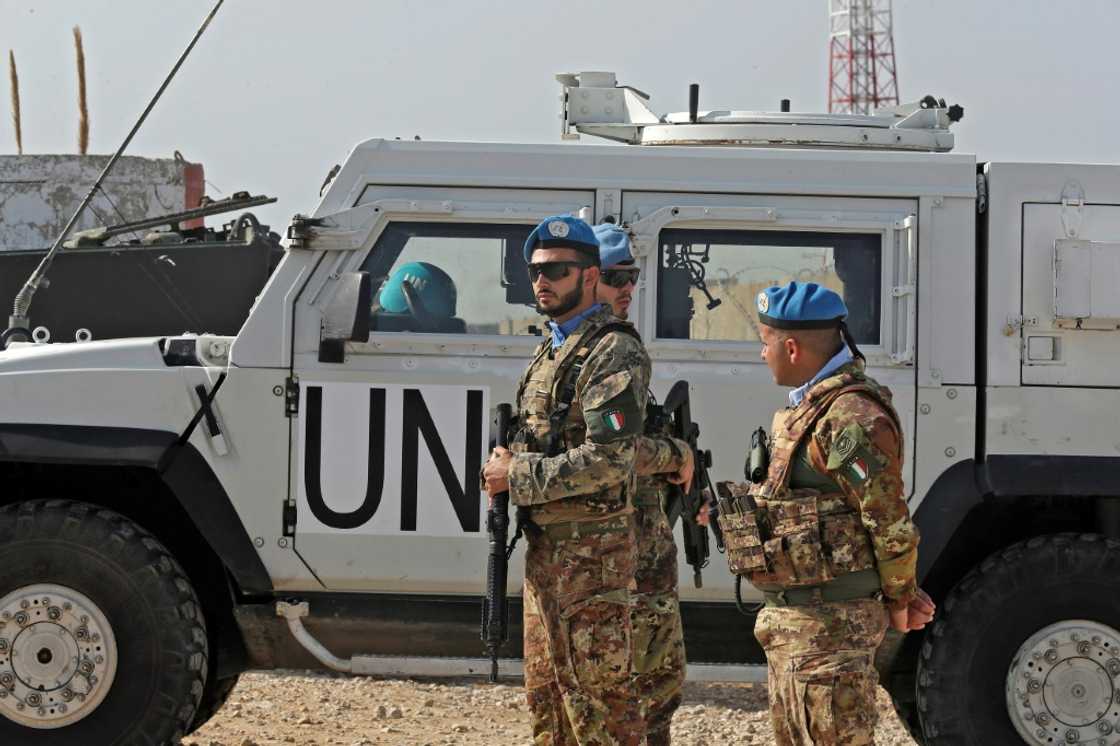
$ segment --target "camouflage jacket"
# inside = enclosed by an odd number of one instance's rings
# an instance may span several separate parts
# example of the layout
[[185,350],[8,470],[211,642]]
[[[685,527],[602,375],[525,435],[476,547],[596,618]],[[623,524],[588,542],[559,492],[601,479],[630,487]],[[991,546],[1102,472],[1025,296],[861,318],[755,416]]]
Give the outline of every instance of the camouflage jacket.
[[[539,526],[564,521],[596,520],[633,511],[629,503],[636,490],[635,461],[638,439],[643,430],[649,362],[640,340],[622,331],[611,331],[599,337],[590,351],[584,345],[604,324],[621,323],[604,308],[588,316],[556,351],[548,339],[542,341],[520,383],[517,405],[521,427],[510,449],[514,452],[509,474],[511,502],[519,506],[531,506],[532,518]],[[551,431],[550,418],[565,382],[556,376],[569,356],[580,354],[587,356],[575,379],[575,394],[561,426],[559,454],[552,456],[543,452]]]
[[689,447],[687,443],[667,434],[648,433],[638,437],[635,467],[638,477],[638,489],[635,503],[639,506],[664,506],[664,491],[668,483],[663,475],[677,471],[683,467]]
[[[832,484],[857,513],[870,539],[883,594],[894,607],[906,604],[915,594],[918,531],[911,521],[905,498],[902,470],[904,455],[899,420],[890,403],[890,392],[864,373],[861,361],[851,362],[810,388],[800,406],[777,412],[772,430],[775,454],[765,491],[790,487],[790,476],[795,476],[793,487],[812,486],[827,493]],[[796,429],[798,419],[807,416],[816,418],[809,430],[797,443],[782,444],[781,434]],[[799,466],[808,466],[820,479],[811,485],[795,479]],[[773,485],[775,477],[783,481]]]

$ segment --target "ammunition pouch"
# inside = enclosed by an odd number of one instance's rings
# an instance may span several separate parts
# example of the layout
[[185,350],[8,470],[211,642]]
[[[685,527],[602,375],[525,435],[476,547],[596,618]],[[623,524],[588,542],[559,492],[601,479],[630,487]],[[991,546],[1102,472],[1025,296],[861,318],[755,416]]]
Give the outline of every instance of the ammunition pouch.
[[729,566],[733,573],[745,576],[755,587],[779,590],[822,585],[849,574],[872,569],[876,566],[870,538],[857,512],[848,507],[841,494],[824,495],[813,489],[790,490],[779,499],[753,501],[747,485],[724,482],[717,487],[723,498],[718,520],[723,530]]

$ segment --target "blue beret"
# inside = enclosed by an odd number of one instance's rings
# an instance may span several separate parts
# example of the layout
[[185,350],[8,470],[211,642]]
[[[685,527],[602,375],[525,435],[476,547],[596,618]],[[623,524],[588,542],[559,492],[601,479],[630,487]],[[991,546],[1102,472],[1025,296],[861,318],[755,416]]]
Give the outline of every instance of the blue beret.
[[756,300],[760,322],[771,327],[781,329],[816,329],[837,327],[849,313],[841,296],[832,290],[813,283],[800,283],[793,281],[786,285],[770,287],[759,293]]
[[595,226],[593,230],[599,244],[599,256],[601,266],[605,268],[611,267],[625,263],[631,263],[635,260],[631,252],[631,246],[628,232],[615,224],[605,223]]
[[530,262],[533,251],[538,248],[570,248],[582,253],[596,265],[599,261],[599,243],[591,227],[583,220],[568,214],[547,217],[532,230],[524,245],[524,258],[526,263]]
[[449,275],[437,266],[426,262],[411,262],[401,266],[393,272],[380,291],[378,302],[382,309],[391,313],[408,313],[409,309],[402,285],[407,280],[427,311],[435,316],[454,317],[456,309],[457,292],[453,281]]

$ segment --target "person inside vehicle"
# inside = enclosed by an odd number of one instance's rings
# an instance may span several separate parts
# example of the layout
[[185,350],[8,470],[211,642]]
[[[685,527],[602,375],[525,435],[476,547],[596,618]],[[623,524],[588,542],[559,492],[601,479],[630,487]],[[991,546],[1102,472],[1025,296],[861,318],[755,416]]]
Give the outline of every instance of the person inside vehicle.
[[372,309],[372,329],[376,331],[403,331],[437,333],[466,333],[464,320],[456,317],[457,293],[455,283],[449,275],[436,265],[426,262],[408,262],[394,270],[382,287],[377,300]]

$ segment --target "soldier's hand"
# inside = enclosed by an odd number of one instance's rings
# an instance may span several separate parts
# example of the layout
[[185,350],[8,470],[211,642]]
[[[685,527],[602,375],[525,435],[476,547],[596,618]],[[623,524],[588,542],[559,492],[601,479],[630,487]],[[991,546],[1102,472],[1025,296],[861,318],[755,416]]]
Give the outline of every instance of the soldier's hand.
[[685,450],[685,460],[683,465],[678,471],[672,472],[666,475],[666,479],[673,484],[680,485],[683,490],[687,492],[690,488],[695,468],[692,449]]
[[504,447],[496,446],[493,450],[488,460],[484,466],[482,474],[488,495],[492,497],[497,494],[508,491],[509,487],[508,475],[512,458],[512,453]]
[[709,503],[705,501],[701,506],[696,517],[696,523],[701,526],[707,527],[710,523],[710,507]]
[[932,620],[935,613],[936,607],[931,598],[923,590],[919,588],[916,595],[906,606],[901,608],[889,607],[890,621],[891,627],[903,633],[922,629]]
[[908,625],[910,630],[920,629],[924,628],[933,619],[936,609],[935,604],[925,591],[919,588],[916,597],[909,602],[908,609]]

